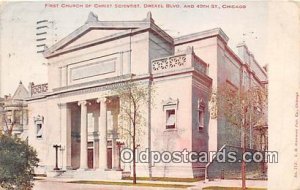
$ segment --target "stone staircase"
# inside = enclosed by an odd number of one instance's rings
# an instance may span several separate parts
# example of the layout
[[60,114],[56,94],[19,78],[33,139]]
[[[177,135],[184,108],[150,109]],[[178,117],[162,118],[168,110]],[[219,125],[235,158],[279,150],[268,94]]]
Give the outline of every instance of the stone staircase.
[[98,170],[68,170],[54,177],[59,178],[77,179],[84,180],[121,180],[122,178],[122,171],[118,171],[110,170],[106,171]]
[[68,170],[64,172],[57,176],[55,177],[60,178],[74,178],[74,173],[77,171],[75,170]]

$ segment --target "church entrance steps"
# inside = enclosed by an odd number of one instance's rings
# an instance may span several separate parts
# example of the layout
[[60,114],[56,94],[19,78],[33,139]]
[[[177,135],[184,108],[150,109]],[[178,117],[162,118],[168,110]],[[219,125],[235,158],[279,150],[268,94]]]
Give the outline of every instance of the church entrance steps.
[[60,175],[54,177],[59,178],[67,178],[72,179],[89,180],[121,180],[122,178],[122,171],[106,170],[108,171],[100,170],[68,170],[63,173]]

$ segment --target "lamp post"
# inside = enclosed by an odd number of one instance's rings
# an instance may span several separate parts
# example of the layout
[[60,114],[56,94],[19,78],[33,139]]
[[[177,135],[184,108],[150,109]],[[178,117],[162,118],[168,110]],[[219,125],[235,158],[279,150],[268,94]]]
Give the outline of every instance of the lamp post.
[[122,171],[121,166],[121,153],[120,155],[121,150],[121,146],[122,146],[126,143],[118,141],[116,142],[118,143],[116,143],[118,147],[119,157],[118,162],[118,166],[117,171]]
[[53,148],[55,148],[56,154],[56,161],[54,170],[60,170],[58,167],[58,148],[61,148],[61,145],[53,145]]

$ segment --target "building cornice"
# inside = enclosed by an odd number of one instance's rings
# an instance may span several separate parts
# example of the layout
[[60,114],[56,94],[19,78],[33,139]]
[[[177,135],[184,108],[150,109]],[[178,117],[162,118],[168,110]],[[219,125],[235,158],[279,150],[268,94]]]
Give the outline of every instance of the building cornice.
[[267,74],[265,70],[259,65],[254,56],[250,51],[245,43],[243,42],[244,43],[240,43],[236,46],[239,47],[244,47],[246,51],[247,54],[253,58],[253,61],[256,65],[262,72],[267,78]]
[[200,72],[194,68],[192,67],[188,68],[184,68],[179,70],[171,71],[166,71],[159,73],[152,74],[153,79],[162,78],[164,78],[174,76],[185,74],[189,73],[193,75],[190,76],[195,76],[199,78],[207,84],[207,86],[210,86],[212,82],[212,79],[206,75]]
[[[238,64],[242,67],[246,68],[247,72],[248,70],[250,74],[252,74],[257,81],[261,81],[258,78],[248,65],[243,62],[239,56],[235,54],[235,53],[227,44],[227,43],[229,39],[226,34],[225,34],[221,28],[216,28],[214,29],[208,30],[196,33],[185,35],[174,39],[174,45],[181,45],[187,43],[194,42],[192,41],[197,41],[209,38],[216,37],[224,43],[224,51],[228,52]],[[255,63],[260,69],[267,78],[267,74],[266,73],[256,61],[253,56],[253,58]],[[222,47],[218,45],[218,47],[222,48],[223,49]]]
[[120,85],[125,82],[128,82],[129,80],[139,82],[137,81],[152,80],[158,78],[168,77],[173,76],[177,76],[185,74],[191,74],[191,76],[196,76],[201,78],[208,86],[212,83],[212,79],[202,73],[191,67],[192,68],[187,68],[179,70],[161,73],[152,74],[148,74],[138,75],[136,76],[132,74],[124,75],[118,77],[114,77],[109,79],[104,79],[90,82],[72,85],[53,89],[53,92],[50,92],[36,96],[31,97],[26,99],[27,102],[38,100],[50,98],[57,98],[58,96],[62,97],[66,96],[86,93],[99,91],[106,90],[117,87],[119,85]]
[[[258,83],[259,81],[260,85],[262,81],[257,77],[255,73],[248,64],[244,63],[241,58],[237,55],[235,53],[230,47],[226,45],[225,47],[225,51],[229,53],[236,61],[239,64],[241,68],[245,68],[249,73],[249,74],[253,76],[253,78],[255,78]],[[261,66],[256,63],[259,68],[262,69]],[[263,72],[266,77],[267,77],[266,73],[264,72]]]
[[174,44],[174,40],[173,37],[172,37],[167,33],[159,27],[153,22],[152,21],[150,27],[151,31],[153,31],[157,34],[162,38],[171,44]]
[[54,88],[52,92],[50,92],[43,94],[39,94],[38,96],[34,96],[26,99],[26,101],[29,101],[37,99],[41,99],[54,96],[59,95],[63,93],[67,93],[69,92],[76,91],[84,89],[92,88],[102,86],[104,86],[116,83],[124,82],[130,80],[128,79],[132,79],[133,75],[131,74],[127,74],[129,75],[124,75],[107,79],[102,79],[94,81],[77,84],[67,86],[56,88]]
[[190,34],[178,37],[174,39],[174,45],[181,45],[187,43],[204,39],[209,38],[210,38],[218,36],[226,43],[228,42],[229,38],[223,31],[221,28],[216,28],[212,29],[200,32]]

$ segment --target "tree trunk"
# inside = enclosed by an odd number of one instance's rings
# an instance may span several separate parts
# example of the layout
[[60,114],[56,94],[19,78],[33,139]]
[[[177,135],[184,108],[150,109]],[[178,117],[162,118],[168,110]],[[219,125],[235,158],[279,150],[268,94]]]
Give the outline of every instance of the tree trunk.
[[[242,158],[242,189],[245,190],[246,190],[246,165],[244,160]],[[243,146],[243,155],[245,153],[245,149]]]
[[244,153],[245,155],[246,149],[246,140],[245,129],[243,126],[242,130],[242,134],[243,132],[242,137],[242,163],[241,167],[242,181],[242,189],[245,190],[246,190],[246,164],[243,158]]
[[133,184],[136,184],[136,145],[135,130],[135,126],[133,126]]

